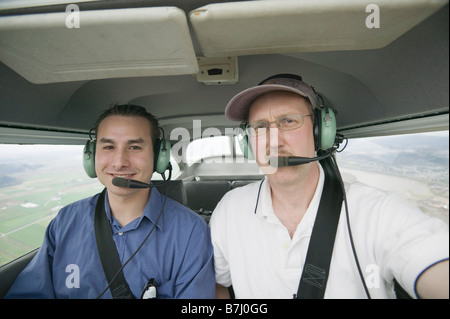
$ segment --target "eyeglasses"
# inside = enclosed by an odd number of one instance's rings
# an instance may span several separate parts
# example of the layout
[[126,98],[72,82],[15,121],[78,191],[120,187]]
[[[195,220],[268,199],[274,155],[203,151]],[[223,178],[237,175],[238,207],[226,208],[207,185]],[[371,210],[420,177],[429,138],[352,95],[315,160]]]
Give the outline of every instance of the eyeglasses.
[[252,136],[257,136],[262,135],[267,133],[271,125],[275,123],[277,128],[284,131],[288,131],[293,130],[299,128],[303,125],[305,117],[310,117],[313,115],[302,115],[296,114],[294,115],[286,115],[281,117],[276,120],[271,122],[265,121],[261,121],[250,123],[244,126],[247,131],[247,135],[248,134]]

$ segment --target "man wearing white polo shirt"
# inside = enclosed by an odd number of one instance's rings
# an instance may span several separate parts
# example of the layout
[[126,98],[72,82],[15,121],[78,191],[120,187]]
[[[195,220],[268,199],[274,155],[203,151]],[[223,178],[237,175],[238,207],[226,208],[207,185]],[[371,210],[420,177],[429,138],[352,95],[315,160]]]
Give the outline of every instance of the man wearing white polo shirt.
[[[263,181],[235,189],[226,194],[217,206],[210,220],[213,245],[217,287],[216,292],[218,298],[229,297],[227,288],[232,286],[236,298],[296,298],[300,295],[313,298],[298,287],[304,272],[310,275],[309,285],[321,288],[323,298],[395,298],[394,281],[398,282],[409,295],[416,298],[449,298],[449,241],[448,224],[428,216],[395,195],[380,191],[359,183],[346,184],[343,191],[346,196],[336,222],[335,231],[327,233],[320,238],[332,238],[330,252],[329,266],[322,277],[322,268],[313,267],[304,270],[308,254],[323,254],[320,245],[310,248],[310,239],[315,228],[322,196],[330,188],[325,167],[316,160],[326,158],[335,150],[336,142],[333,133],[331,144],[327,126],[335,114],[327,109],[323,113],[323,100],[313,89],[298,76],[283,74],[268,78],[256,86],[245,90],[233,97],[224,111],[229,119],[240,122],[245,133],[240,137],[245,143],[248,138],[249,150],[266,176]],[[274,165],[270,162],[274,158],[283,165]],[[297,161],[286,164],[290,158]]]

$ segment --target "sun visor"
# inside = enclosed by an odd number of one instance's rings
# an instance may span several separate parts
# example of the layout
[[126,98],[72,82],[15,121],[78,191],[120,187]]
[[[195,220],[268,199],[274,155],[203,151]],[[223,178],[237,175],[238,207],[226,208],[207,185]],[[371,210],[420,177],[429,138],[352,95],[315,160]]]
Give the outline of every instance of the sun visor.
[[142,8],[82,11],[71,10],[67,12],[22,15],[0,17],[0,60],[32,83],[47,83],[108,78],[196,74],[199,70],[189,31],[186,16],[183,10],[173,7],[157,7],[153,8]]
[[304,0],[273,0],[269,1],[252,1],[212,4],[196,9],[190,13],[190,19],[204,55],[208,57],[217,57],[296,52],[307,52],[374,49],[386,46],[436,11],[449,1],[439,0],[383,0],[375,1],[347,0],[322,0],[318,1]]

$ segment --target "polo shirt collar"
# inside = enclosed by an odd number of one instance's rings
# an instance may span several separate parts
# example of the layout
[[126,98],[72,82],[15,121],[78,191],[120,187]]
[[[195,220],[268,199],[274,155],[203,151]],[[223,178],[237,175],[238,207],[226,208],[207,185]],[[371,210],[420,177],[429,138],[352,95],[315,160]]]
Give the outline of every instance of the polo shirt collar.
[[[271,192],[269,182],[266,176],[261,183],[259,189],[256,200],[255,209],[254,213],[257,217],[264,218],[268,220],[278,220],[278,218],[273,210]],[[325,177],[323,169],[318,162],[319,170],[319,179],[314,195],[302,220],[303,223],[307,223],[313,225],[318,209],[320,201],[323,188],[324,182]]]

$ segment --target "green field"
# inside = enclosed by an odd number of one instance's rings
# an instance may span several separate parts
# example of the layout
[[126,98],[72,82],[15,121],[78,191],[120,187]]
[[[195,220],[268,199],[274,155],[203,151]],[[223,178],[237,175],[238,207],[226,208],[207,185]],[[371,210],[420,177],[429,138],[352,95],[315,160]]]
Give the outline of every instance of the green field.
[[101,191],[102,185],[95,179],[91,179],[86,176],[78,160],[74,159],[52,163],[34,170],[29,170],[11,174],[15,179],[24,181],[13,186],[0,187],[0,266],[17,258],[40,246],[44,237],[46,227],[62,207],[77,200],[91,196]]

